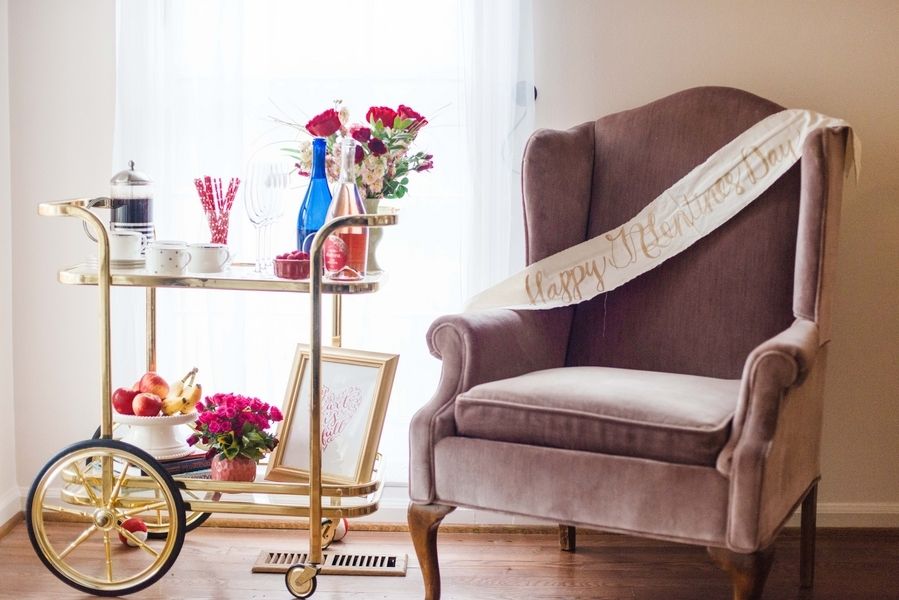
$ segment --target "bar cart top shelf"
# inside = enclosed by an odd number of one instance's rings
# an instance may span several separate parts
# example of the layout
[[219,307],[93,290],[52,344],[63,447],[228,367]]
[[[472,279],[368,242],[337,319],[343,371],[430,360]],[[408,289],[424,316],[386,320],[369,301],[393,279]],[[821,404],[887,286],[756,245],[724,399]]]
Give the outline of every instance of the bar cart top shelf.
[[[152,288],[194,288],[257,291],[273,291],[311,293],[311,280],[291,280],[278,278],[273,275],[254,272],[252,264],[236,263],[227,272],[207,274],[189,274],[175,276],[153,275],[141,269],[110,269],[110,285]],[[100,221],[90,213],[89,208],[110,208],[109,198],[95,198],[43,203],[38,206],[38,213],[43,216],[75,216],[102,228]],[[358,281],[335,281],[327,279],[322,280],[321,292],[325,294],[355,294],[376,292],[379,287],[379,277],[368,276]],[[78,285],[99,285],[99,267],[95,264],[82,263],[62,270],[58,274],[59,283]],[[371,227],[396,225],[397,214],[386,213],[374,215],[365,215],[365,225]]]
[[[235,263],[226,271],[218,273],[187,273],[183,275],[154,275],[142,269],[111,269],[111,285],[116,286],[167,288],[194,288],[255,291],[273,291],[309,293],[311,286],[310,279],[294,280],[278,278],[269,273],[258,273],[254,271],[254,266],[248,263]],[[326,294],[356,294],[371,293],[378,290],[381,278],[377,276],[368,276],[360,280],[352,281],[332,281],[324,278],[321,291]],[[58,278],[60,283],[78,285],[98,285],[98,270],[95,264],[82,263],[59,271]]]

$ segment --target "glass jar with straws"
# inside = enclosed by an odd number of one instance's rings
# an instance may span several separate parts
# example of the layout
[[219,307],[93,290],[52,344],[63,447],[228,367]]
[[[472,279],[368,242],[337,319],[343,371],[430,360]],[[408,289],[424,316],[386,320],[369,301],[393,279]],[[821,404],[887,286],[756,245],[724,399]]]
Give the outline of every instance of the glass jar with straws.
[[211,234],[211,243],[227,244],[230,212],[240,184],[240,178],[231,178],[226,192],[223,194],[222,179],[208,176],[195,179],[195,184],[207,219]]

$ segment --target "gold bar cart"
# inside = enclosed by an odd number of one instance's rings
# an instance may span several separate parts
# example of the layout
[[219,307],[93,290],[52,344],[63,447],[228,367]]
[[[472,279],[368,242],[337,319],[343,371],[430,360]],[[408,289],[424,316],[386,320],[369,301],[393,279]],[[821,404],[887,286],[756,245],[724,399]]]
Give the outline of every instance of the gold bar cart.
[[[321,374],[322,294],[331,294],[334,304],[332,343],[340,345],[342,295],[376,292],[379,281],[373,277],[351,282],[324,281],[321,262],[323,241],[338,228],[350,226],[384,227],[396,224],[396,214],[361,215],[338,218],[326,224],[315,237],[311,251],[311,278],[303,281],[285,280],[253,272],[251,266],[234,265],[229,272],[207,275],[163,276],[128,270],[112,271],[110,264],[108,234],[102,222],[90,209],[110,207],[108,198],[92,198],[40,204],[39,215],[78,217],[94,232],[98,247],[97,266],[79,265],[59,271],[58,279],[63,284],[97,285],[99,293],[101,392],[101,417],[98,439],[80,441],[62,450],[44,466],[33,483],[26,504],[26,521],[31,542],[41,560],[53,574],[74,588],[97,595],[118,596],[142,590],[164,576],[179,554],[186,533],[211,513],[249,514],[306,517],[309,521],[309,551],[305,562],[291,566],[286,572],[286,587],[296,598],[309,598],[314,594],[328,532],[323,530],[323,520],[359,517],[375,512],[382,492],[382,473],[377,465],[370,481],[355,485],[322,484],[321,468]],[[190,288],[307,293],[311,295],[310,386],[310,461],[308,482],[288,483],[214,481],[169,474],[154,457],[139,448],[113,438],[110,293],[111,286],[146,287],[147,370],[156,368],[156,288]],[[264,494],[309,498],[302,504],[267,504],[222,500],[222,494]],[[135,514],[147,519],[148,539],[123,527],[124,522]],[[64,534],[55,535],[46,525],[50,521],[67,521]],[[119,542],[137,547],[140,551],[121,551]],[[323,498],[330,498],[330,505],[323,505]]]

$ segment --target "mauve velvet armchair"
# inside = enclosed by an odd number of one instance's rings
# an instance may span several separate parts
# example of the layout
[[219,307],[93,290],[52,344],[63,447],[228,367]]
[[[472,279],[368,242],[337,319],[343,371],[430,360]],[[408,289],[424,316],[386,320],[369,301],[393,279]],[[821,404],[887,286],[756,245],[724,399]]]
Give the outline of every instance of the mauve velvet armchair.
[[[801,584],[807,588],[813,581],[815,516],[824,382],[847,130],[821,129],[806,139],[800,162],[736,217],[678,256],[616,290],[576,306],[544,311],[494,310],[441,317],[426,336],[432,354],[442,360],[442,375],[434,397],[416,414],[410,426],[410,527],[430,600],[441,596],[435,537],[441,520],[455,507],[471,507],[559,522],[563,549],[573,550],[575,525],[705,546],[715,562],[730,574],[736,599],[760,598],[773,555],[773,542],[790,515],[802,504]],[[529,140],[522,163],[528,263],[534,262],[622,224],[708,156],[758,121],[783,107],[737,89],[703,86],[563,131],[538,130]]]

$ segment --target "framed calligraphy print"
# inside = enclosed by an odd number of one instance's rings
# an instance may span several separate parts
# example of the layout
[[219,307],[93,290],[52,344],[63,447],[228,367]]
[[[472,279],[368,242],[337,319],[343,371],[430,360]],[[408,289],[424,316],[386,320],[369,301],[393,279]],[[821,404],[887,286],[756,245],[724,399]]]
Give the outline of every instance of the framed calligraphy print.
[[[322,388],[320,410],[321,427],[322,481],[326,483],[359,484],[371,480],[384,421],[399,356],[338,348],[322,348],[321,383]],[[296,351],[283,407],[284,416],[277,433],[279,443],[270,456],[265,478],[272,481],[307,481],[309,476],[310,428],[309,404],[311,371],[309,345],[299,344]]]

